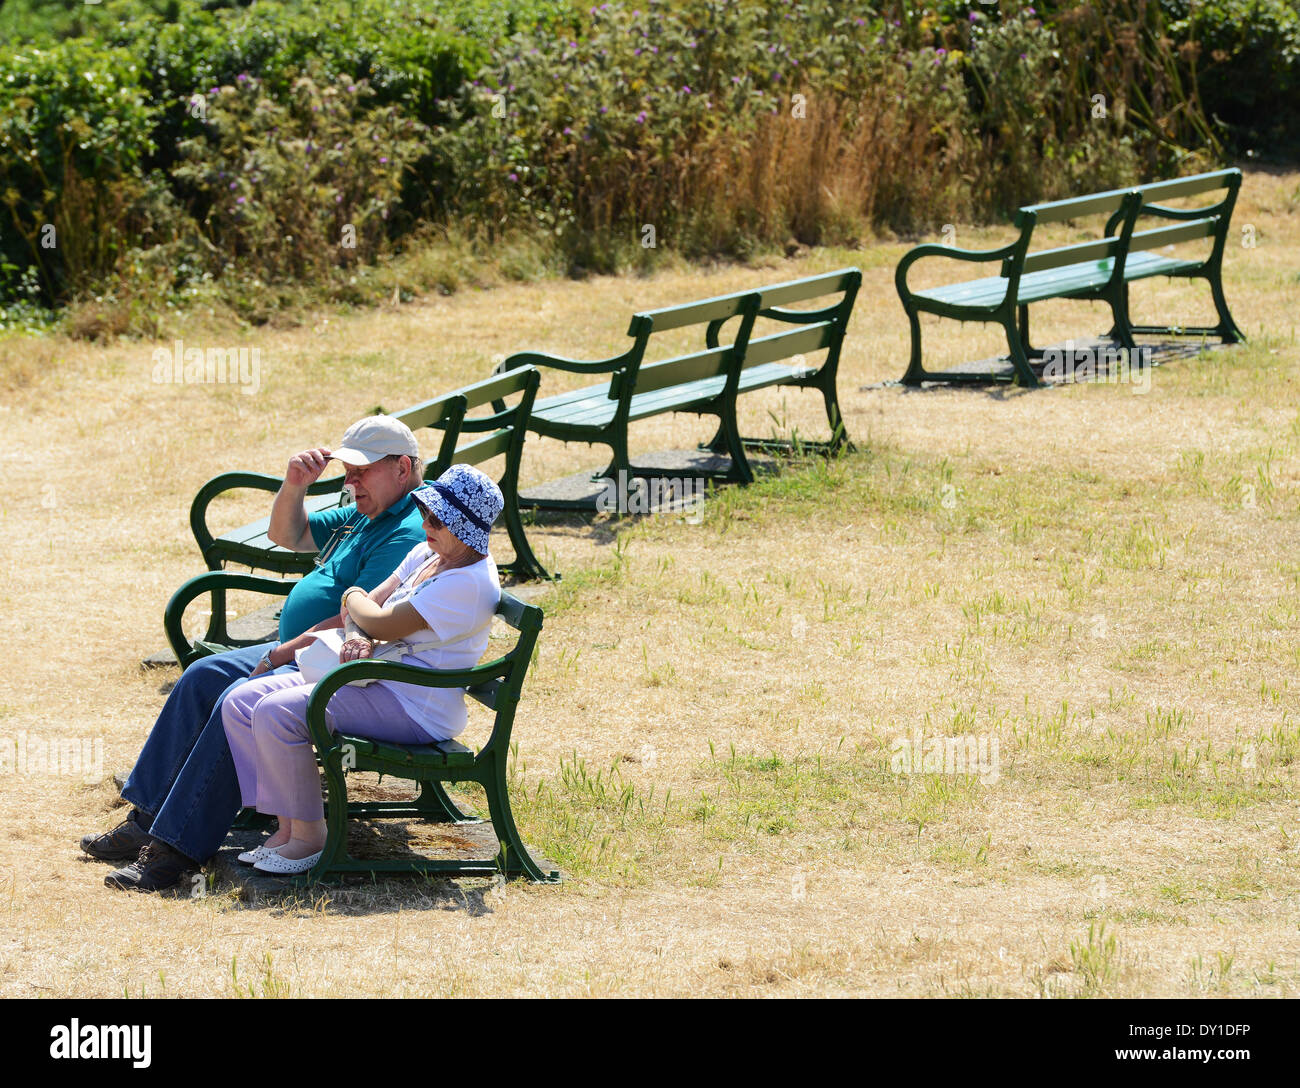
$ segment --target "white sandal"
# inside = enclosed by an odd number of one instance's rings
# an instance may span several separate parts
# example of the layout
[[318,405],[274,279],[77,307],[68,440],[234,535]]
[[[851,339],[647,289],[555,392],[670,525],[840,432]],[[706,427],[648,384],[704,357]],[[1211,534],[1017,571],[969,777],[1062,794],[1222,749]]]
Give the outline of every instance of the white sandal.
[[292,859],[284,858],[280,854],[268,852],[265,856],[254,863],[254,868],[259,871],[280,875],[289,875],[302,873],[311,869],[320,859],[324,849],[301,859]]
[[267,856],[277,854],[284,844],[274,847],[268,847],[264,845],[260,845],[251,850],[245,851],[237,855],[237,860],[244,864],[253,865],[258,861]]

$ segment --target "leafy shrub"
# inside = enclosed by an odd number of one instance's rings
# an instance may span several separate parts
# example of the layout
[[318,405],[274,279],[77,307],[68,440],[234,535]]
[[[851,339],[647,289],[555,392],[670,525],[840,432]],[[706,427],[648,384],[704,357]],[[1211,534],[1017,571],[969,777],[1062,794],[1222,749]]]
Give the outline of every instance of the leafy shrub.
[[0,53],[0,191],[11,229],[0,232],[0,281],[12,287],[33,282],[23,269],[34,268],[46,303],[113,269],[122,250],[150,229],[140,210],[148,189],[141,166],[153,148],[152,133],[159,110],[139,83],[139,69],[129,53],[74,40],[47,48]]
[[373,261],[387,243],[385,222],[399,198],[403,173],[421,153],[424,126],[404,116],[397,106],[368,106],[375,93],[364,80],[353,84],[348,77],[298,76],[286,102],[276,101],[259,80],[240,75],[232,85],[210,89],[202,112],[214,138],[195,137],[181,143],[183,162],[173,171],[201,200],[206,210],[200,219],[203,233],[226,266],[237,262],[240,273],[270,280],[319,276],[330,267]]

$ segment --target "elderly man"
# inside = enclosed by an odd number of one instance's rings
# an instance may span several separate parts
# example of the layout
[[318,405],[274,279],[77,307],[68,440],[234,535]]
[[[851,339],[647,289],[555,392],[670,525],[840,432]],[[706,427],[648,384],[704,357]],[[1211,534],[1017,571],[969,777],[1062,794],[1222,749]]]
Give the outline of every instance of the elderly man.
[[[241,805],[238,781],[223,726],[222,703],[227,693],[252,676],[271,670],[297,668],[279,641],[204,657],[186,669],[170,694],[121,793],[134,807],[125,822],[107,833],[85,836],[80,844],[86,853],[104,860],[135,860],[105,877],[107,886],[148,892],[170,887],[217,851]],[[276,544],[298,551],[317,551],[316,569],[295,584],[280,612],[280,641],[287,641],[307,630],[340,625],[340,596],[351,585],[370,590],[391,575],[414,545],[423,541],[422,514],[408,494],[422,483],[422,468],[414,435],[402,422],[389,416],[371,416],[349,427],[338,450],[309,449],[292,457],[272,507],[268,534]],[[303,504],[307,487],[320,477],[330,459],[337,459],[346,467],[345,486],[353,495],[355,504],[308,515]]]

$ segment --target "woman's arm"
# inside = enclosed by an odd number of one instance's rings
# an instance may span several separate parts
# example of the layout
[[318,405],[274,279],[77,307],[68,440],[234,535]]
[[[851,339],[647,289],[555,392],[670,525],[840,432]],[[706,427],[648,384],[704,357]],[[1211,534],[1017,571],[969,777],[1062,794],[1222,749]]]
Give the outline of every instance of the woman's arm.
[[343,609],[346,619],[355,624],[361,634],[373,640],[390,641],[403,638],[427,627],[428,623],[410,603],[405,601],[393,606],[380,605],[356,586],[345,591]]
[[400,583],[396,572],[367,595],[372,601],[379,605],[383,605]]

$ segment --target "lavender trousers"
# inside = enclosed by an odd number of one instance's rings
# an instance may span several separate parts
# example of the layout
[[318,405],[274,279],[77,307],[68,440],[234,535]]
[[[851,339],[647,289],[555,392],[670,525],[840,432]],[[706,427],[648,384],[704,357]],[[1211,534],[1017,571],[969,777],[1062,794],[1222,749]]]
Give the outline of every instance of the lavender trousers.
[[[307,702],[315,685],[296,671],[258,676],[231,690],[222,704],[222,717],[244,805],[283,818],[311,821],[323,820],[322,796],[314,749],[306,721]],[[378,683],[364,687],[349,686],[339,689],[331,699],[326,712],[326,723],[332,732],[342,732],[391,743],[430,744],[432,737],[408,716],[393,693]]]

